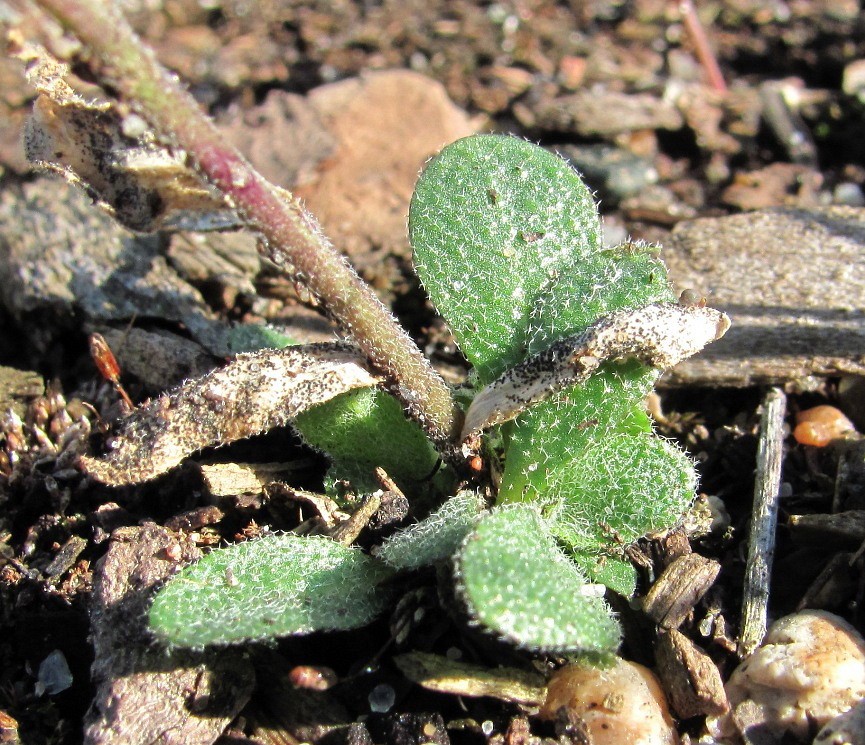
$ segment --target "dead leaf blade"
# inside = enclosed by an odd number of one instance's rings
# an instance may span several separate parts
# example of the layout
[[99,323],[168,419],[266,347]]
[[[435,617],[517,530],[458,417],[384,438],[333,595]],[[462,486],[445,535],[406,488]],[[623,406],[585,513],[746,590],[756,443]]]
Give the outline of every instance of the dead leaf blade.
[[633,358],[653,367],[668,368],[695,354],[708,344],[724,335],[730,325],[730,320],[724,313],[710,308],[669,303],[654,303],[635,310],[629,309],[603,316],[582,333],[556,342],[544,351],[511,368],[477,395],[468,410],[461,437],[463,443],[474,440],[480,432],[491,426],[511,420],[531,406],[544,400],[566,387],[584,382],[601,364],[613,360]]
[[146,403],[124,421],[111,452],[103,459],[82,457],[82,465],[89,474],[102,483],[117,486],[147,481],[170,470],[190,454],[206,446],[226,444],[285,424],[300,413],[350,390],[378,385],[382,378],[373,373],[357,348],[347,342],[298,346],[239,355],[226,366],[185,384]]

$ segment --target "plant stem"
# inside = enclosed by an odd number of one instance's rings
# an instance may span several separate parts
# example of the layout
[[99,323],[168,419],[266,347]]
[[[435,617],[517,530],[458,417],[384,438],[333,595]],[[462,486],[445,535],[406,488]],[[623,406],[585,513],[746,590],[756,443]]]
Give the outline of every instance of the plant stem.
[[223,193],[249,226],[263,237],[261,252],[293,277],[305,284],[332,316],[351,335],[373,364],[390,378],[392,391],[440,447],[455,440],[462,417],[452,398],[450,390],[397,321],[322,232],[314,217],[291,194],[278,190],[258,173],[234,147],[226,142],[216,127],[174,75],[161,66],[152,50],[144,45],[113,2],[98,0],[36,0],[41,7],[60,21],[89,49],[91,70],[151,124],[173,146],[183,150],[202,175]]

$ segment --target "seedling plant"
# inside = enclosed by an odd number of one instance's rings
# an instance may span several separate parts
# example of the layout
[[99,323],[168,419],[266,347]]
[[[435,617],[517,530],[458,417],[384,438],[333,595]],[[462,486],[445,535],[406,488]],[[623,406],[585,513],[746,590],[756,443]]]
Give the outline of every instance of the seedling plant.
[[637,580],[623,549],[645,534],[679,524],[694,497],[695,473],[689,457],[654,433],[643,403],[661,371],[723,334],[729,321],[715,310],[677,305],[662,263],[650,247],[630,243],[613,248],[603,245],[598,210],[588,189],[564,160],[519,138],[490,135],[469,137],[449,145],[426,166],[416,186],[408,219],[417,275],[472,367],[469,385],[454,393],[324,237],[296,200],[266,183],[219,135],[188,95],[139,43],[123,20],[91,0],[38,0],[90,49],[93,72],[154,128],[262,239],[262,251],[318,298],[357,344],[293,346],[241,355],[225,368],[144,405],[122,424],[113,453],[83,462],[93,476],[114,485],[151,479],[197,449],[290,421],[308,443],[330,457],[325,489],[338,500],[346,483],[359,496],[380,489],[382,469],[409,499],[416,522],[366,552],[328,536],[274,535],[217,549],[176,575],[157,592],[148,617],[155,636],[172,647],[236,644],[316,631],[354,628],[368,623],[387,608],[398,580],[430,564],[446,570],[457,611],[476,626],[529,651],[605,654],[616,650],[621,632],[603,597],[603,587],[629,598]]
[[[554,392],[556,361],[548,351],[559,341],[571,354],[611,318],[632,319],[642,309],[650,322],[662,323],[666,309],[680,316],[661,263],[646,246],[602,247],[598,211],[587,188],[566,161],[515,137],[475,136],[451,144],[429,164],[420,178],[411,205],[409,228],[418,274],[473,367],[467,401],[482,389],[496,414],[468,415],[461,450],[448,453],[452,467],[462,455],[500,472],[495,494],[477,478],[451,498],[443,490],[460,479],[449,466],[427,481],[439,456],[416,422],[406,419],[399,403],[385,391],[371,386],[339,395],[296,416],[293,423],[308,443],[330,455],[329,492],[338,497],[338,484],[350,483],[359,494],[377,489],[374,468],[383,467],[411,500],[445,500],[419,522],[387,539],[370,555],[327,538],[282,534],[219,549],[177,575],[157,595],[149,617],[154,632],[170,644],[190,646],[244,642],[325,629],[343,629],[365,624],[386,608],[394,578],[434,563],[450,566],[458,603],[471,622],[519,646],[542,651],[605,653],[616,649],[620,631],[598,588],[602,584],[627,597],[634,593],[635,574],[622,549],[644,534],[677,524],[694,496],[694,466],[685,454],[653,433],[643,402],[659,372],[630,355],[605,361],[587,353],[585,382]],[[513,396],[497,391],[529,389],[540,378],[541,400],[517,414]],[[634,332],[619,322],[618,333],[644,333],[639,339],[619,339],[643,348],[651,334],[671,334],[676,327]],[[508,419],[488,436],[478,436],[489,420]]]

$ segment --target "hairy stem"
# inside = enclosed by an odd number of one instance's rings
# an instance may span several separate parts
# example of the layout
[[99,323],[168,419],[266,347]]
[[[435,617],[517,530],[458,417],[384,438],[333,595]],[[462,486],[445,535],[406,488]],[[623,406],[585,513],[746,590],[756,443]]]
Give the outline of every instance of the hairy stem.
[[441,447],[456,439],[461,417],[448,388],[405,331],[322,232],[313,216],[293,197],[279,191],[258,173],[235,148],[228,143],[175,76],[160,65],[152,50],[142,43],[114,3],[97,0],[37,0],[38,4],[67,27],[91,51],[90,67],[102,82],[112,88],[174,146],[186,152],[193,166],[221,191],[252,229],[262,235],[263,254],[309,288],[338,323],[349,332],[374,365],[386,374],[392,383],[392,391]]

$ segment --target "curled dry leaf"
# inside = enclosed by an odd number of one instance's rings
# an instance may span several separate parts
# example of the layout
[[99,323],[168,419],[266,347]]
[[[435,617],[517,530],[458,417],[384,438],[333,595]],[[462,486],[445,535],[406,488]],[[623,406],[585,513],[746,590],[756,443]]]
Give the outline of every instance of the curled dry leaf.
[[24,132],[25,156],[34,165],[60,174],[70,182],[81,187],[118,221],[132,230],[150,232],[167,225],[191,222],[201,228],[234,225],[237,220],[224,200],[185,163],[185,153],[162,146],[145,122],[135,114],[123,113],[114,102],[85,100],[65,81],[69,76],[69,66],[56,60],[41,46],[21,42],[14,50],[17,56],[28,65],[27,79],[39,93]]
[[602,317],[582,333],[556,342],[546,350],[513,367],[479,393],[473,401],[467,413],[461,437],[462,442],[470,442],[485,428],[511,420],[532,405],[542,401],[566,387],[584,382],[599,366],[608,361],[633,358],[653,367],[668,368],[693,355],[709,343],[722,337],[731,324],[727,315],[711,308],[657,302],[635,310],[622,310]]
[[124,420],[111,452],[104,459],[82,458],[83,467],[100,482],[116,486],[146,481],[170,470],[192,452],[211,445],[226,444],[284,424],[300,413],[350,390],[378,385],[382,378],[371,372],[359,349],[347,343],[305,345],[239,355],[225,367],[185,384],[146,403]]

